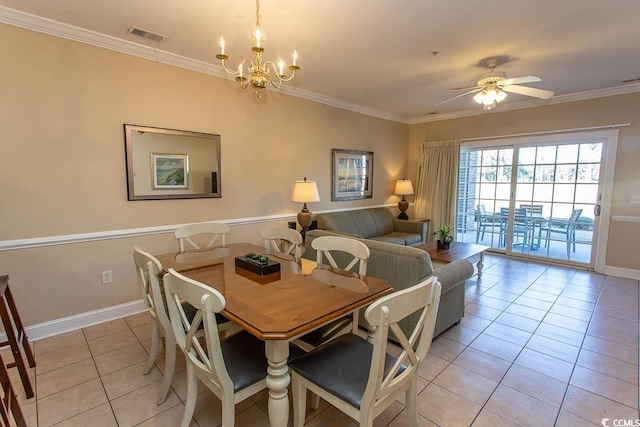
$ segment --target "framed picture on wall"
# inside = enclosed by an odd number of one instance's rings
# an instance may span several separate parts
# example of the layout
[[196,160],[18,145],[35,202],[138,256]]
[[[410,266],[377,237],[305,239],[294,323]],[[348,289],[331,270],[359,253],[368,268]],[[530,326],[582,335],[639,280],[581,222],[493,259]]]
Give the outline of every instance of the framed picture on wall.
[[337,149],[332,149],[332,201],[355,200],[359,199],[372,198],[373,170],[373,152]]
[[166,154],[152,153],[153,185],[153,189],[188,189],[189,175],[189,156],[185,154]]

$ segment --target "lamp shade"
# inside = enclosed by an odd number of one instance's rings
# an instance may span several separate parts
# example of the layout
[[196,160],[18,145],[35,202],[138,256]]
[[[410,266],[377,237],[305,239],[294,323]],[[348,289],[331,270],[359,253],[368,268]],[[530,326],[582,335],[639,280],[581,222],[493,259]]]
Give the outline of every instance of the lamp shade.
[[319,202],[320,200],[316,182],[307,180],[305,176],[304,181],[295,181],[291,197],[292,202],[306,203],[311,202]]
[[395,187],[394,194],[399,195],[409,195],[414,194],[414,190],[411,181],[407,179],[397,180]]

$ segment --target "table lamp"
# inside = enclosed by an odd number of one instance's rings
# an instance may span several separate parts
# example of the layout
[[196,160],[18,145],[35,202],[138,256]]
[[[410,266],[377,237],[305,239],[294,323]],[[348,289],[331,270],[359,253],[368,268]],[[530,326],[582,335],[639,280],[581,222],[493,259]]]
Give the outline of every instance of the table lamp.
[[297,215],[297,220],[301,227],[303,232],[306,232],[311,223],[311,213],[307,207],[307,203],[320,201],[319,195],[316,183],[315,181],[308,181],[306,176],[303,181],[295,181],[291,199],[292,202],[303,203],[303,208]]
[[409,204],[405,199],[405,195],[409,195],[414,194],[413,186],[410,180],[402,178],[404,179],[397,180],[395,187],[394,194],[403,196],[402,197],[401,201],[398,202],[398,206],[400,213],[397,219],[408,220],[408,215],[406,214]]

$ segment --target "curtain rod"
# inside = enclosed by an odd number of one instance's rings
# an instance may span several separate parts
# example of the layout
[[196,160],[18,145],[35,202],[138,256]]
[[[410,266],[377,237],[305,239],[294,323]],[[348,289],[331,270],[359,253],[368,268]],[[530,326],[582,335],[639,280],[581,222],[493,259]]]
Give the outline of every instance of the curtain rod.
[[510,138],[530,136],[559,134],[561,133],[578,132],[607,129],[612,129],[631,126],[631,123],[624,123],[622,124],[609,125],[590,127],[576,128],[570,129],[525,133],[506,135],[484,137],[470,138],[464,138],[459,141],[466,142],[488,140]]

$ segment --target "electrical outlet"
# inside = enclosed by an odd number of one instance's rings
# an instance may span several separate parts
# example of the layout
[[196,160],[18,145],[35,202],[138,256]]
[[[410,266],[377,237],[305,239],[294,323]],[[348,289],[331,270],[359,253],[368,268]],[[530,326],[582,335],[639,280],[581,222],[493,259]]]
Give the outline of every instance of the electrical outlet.
[[103,285],[110,284],[113,282],[112,271],[105,271],[103,272],[102,273],[102,283]]

